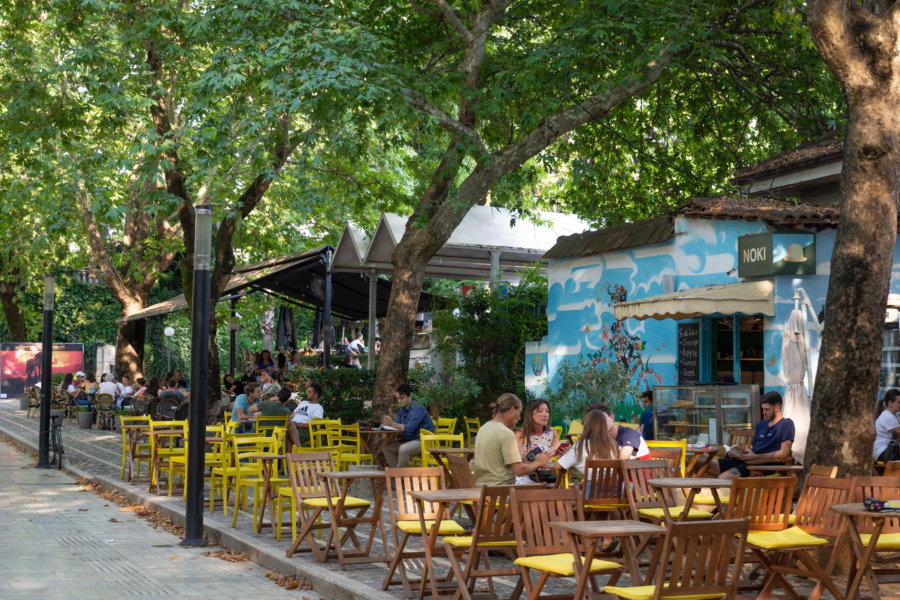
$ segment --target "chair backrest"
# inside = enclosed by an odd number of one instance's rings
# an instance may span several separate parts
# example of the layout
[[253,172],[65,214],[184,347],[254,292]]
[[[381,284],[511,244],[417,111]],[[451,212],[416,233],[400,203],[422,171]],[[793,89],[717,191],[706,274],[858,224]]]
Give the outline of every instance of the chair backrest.
[[459,418],[438,418],[435,433],[440,434],[453,434],[455,431],[458,419]]
[[466,457],[451,454],[444,457],[447,461],[450,474],[450,488],[472,488],[477,487],[468,461]]
[[158,411],[159,403],[162,401],[157,397],[152,395],[149,399],[146,410],[146,414],[155,419],[159,419]]
[[439,463],[429,451],[429,449],[463,447],[463,434],[433,434],[424,429],[420,431],[421,453],[421,458],[422,466],[430,466],[439,465]]
[[829,509],[832,505],[849,503],[853,492],[853,479],[835,479],[824,477],[809,477],[796,505],[794,525],[803,529],[806,533],[831,537],[837,537],[840,532],[843,516]]
[[282,416],[265,416],[259,415],[256,420],[256,429],[258,433],[266,435],[271,435],[273,429],[277,427],[287,428],[288,415]]
[[639,424],[631,422],[625,421],[616,421],[616,425],[620,427],[624,427],[629,428],[635,430],[639,430]]
[[566,434],[581,434],[583,431],[583,421],[579,419],[575,419],[570,422],[569,428]]
[[510,490],[510,502],[519,557],[565,553],[573,551],[564,531],[555,527],[551,527],[549,523],[568,521],[583,521],[584,517],[581,499],[577,490],[573,488],[565,489],[549,489],[519,488],[512,486]]
[[324,480],[317,475],[321,472],[332,472],[334,468],[332,454],[328,452],[305,452],[287,454],[287,466],[292,489],[296,498],[301,499],[305,498],[322,497],[329,493],[333,495],[337,493],[336,487],[326,485]]
[[726,600],[735,598],[740,575],[749,523],[744,519],[731,520],[713,520],[677,522],[668,524],[660,560],[651,562],[648,580],[654,582],[654,598],[689,596],[712,597],[716,594],[722,594]]
[[222,400],[217,400],[208,408],[207,415],[207,425],[213,425],[217,423],[219,418],[219,415],[222,410]]
[[175,395],[169,395],[171,396],[161,398],[159,403],[157,406],[157,416],[159,420],[174,420],[175,418],[177,409],[181,402]]
[[129,430],[125,430],[125,426],[140,426],[149,431],[151,428],[150,419],[146,416],[126,416],[120,415],[119,417],[121,426],[120,429],[122,435],[123,447],[127,448],[130,442],[129,437]]
[[888,461],[885,465],[883,476],[888,477],[895,477],[900,476],[900,461]]
[[[871,497],[882,501],[895,500],[900,500],[900,477],[876,476],[863,476],[854,478],[853,502],[862,502],[867,498]],[[896,517],[892,517],[885,520],[883,533],[893,533],[900,532],[900,512]],[[860,532],[867,533],[871,532],[875,526],[874,520],[867,518],[857,518],[857,526]]]
[[[408,493],[415,491],[429,491],[442,489],[442,484],[444,472],[442,467],[414,467],[410,468],[385,468],[388,509],[394,521],[419,520],[419,512],[415,501]],[[424,519],[434,519],[437,514],[437,505],[432,503],[423,503],[425,513]]]
[[624,477],[627,483],[625,487],[633,518],[638,520],[638,510],[648,508],[661,508],[663,504],[662,494],[666,496],[666,506],[679,506],[684,504],[684,496],[682,490],[665,489],[659,491],[648,483],[651,480],[671,477],[669,463],[662,459],[653,459],[649,460],[622,460]]
[[727,431],[729,435],[727,445],[731,446],[736,445],[746,449],[750,447],[752,441],[753,433],[752,429],[745,428],[743,429],[735,429]]
[[666,459],[670,464],[671,477],[684,477],[686,462],[686,454],[687,444],[686,440],[674,441],[654,441],[648,440],[647,443],[652,458]]
[[312,447],[326,447],[336,445],[330,441],[328,427],[342,424],[340,419],[309,419],[309,426]]
[[115,401],[114,397],[110,394],[106,393],[98,393],[94,399],[94,403],[98,410],[107,411],[112,410],[115,406]]
[[787,528],[791,510],[794,489],[798,480],[794,477],[743,477],[732,480],[726,519],[749,518],[751,531],[775,531]]
[[466,430],[467,444],[469,447],[473,447],[473,440],[481,426],[480,420],[476,418],[463,417]]
[[189,418],[190,406],[190,401],[182,401],[176,409],[175,414],[175,420],[184,420]]
[[149,403],[150,398],[144,395],[133,396],[131,403],[131,409],[132,415],[137,416],[147,415],[147,407]]
[[808,473],[808,477],[819,477],[830,478],[832,479],[837,477],[838,470],[838,466],[830,466],[813,464],[810,468]]
[[623,461],[618,459],[603,459],[601,460],[586,460],[585,465],[584,476],[582,481],[581,494],[584,505],[604,505],[615,506],[628,504],[624,483]]
[[484,486],[481,491],[481,497],[476,507],[477,512],[472,534],[473,538],[472,544],[473,548],[483,545],[515,541],[515,532],[510,500],[510,490],[512,486]]

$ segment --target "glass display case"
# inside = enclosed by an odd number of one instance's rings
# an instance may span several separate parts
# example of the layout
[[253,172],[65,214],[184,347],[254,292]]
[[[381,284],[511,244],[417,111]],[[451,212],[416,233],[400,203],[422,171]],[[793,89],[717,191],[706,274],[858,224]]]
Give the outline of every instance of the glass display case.
[[731,429],[752,428],[759,419],[759,385],[729,385],[659,386],[654,389],[654,429],[656,440],[677,440],[686,439],[688,443],[699,443],[720,444],[727,441],[727,431]]

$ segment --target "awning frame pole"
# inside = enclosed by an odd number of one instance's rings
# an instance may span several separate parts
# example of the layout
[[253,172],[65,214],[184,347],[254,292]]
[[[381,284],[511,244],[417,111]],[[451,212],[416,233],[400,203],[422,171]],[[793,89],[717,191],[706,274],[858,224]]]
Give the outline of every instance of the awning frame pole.
[[368,357],[367,368],[371,370],[375,368],[375,353],[376,317],[377,295],[377,277],[376,273],[373,269],[369,274],[369,291],[368,316],[369,320],[368,333],[368,342],[367,351]]

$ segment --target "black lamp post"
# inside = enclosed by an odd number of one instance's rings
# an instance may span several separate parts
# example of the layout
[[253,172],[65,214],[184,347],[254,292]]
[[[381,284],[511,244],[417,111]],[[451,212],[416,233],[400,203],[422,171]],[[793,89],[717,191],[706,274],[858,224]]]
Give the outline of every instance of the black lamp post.
[[43,324],[42,344],[41,391],[42,395],[40,416],[38,454],[38,468],[51,468],[49,461],[49,443],[50,409],[52,394],[52,347],[55,280],[54,275],[46,274],[45,278]]
[[194,206],[195,218],[194,267],[192,305],[191,372],[191,398],[189,406],[189,431],[194,432],[188,439],[186,486],[186,512],[185,537],[181,546],[204,546],[203,529],[204,479],[206,410],[208,379],[211,240],[211,229],[212,209],[209,205]]

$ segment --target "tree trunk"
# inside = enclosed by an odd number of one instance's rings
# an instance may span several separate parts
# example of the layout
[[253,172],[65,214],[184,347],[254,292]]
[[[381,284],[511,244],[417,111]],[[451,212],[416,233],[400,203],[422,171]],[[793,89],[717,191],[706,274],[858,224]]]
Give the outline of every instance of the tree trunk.
[[424,254],[424,242],[417,236],[413,237],[405,235],[394,251],[394,274],[387,315],[383,322],[381,333],[382,341],[375,386],[375,394],[373,402],[373,414],[380,415],[389,413],[393,403],[393,393],[397,385],[406,381],[411,344],[414,332],[416,312],[424,279],[425,265],[433,252]]
[[10,341],[17,342],[26,342],[27,333],[25,319],[24,315],[20,309],[15,290],[6,284],[0,284],[0,303],[2,306],[10,337]]
[[900,193],[900,91],[894,58],[897,54],[897,30],[888,18],[870,13],[854,1],[812,0],[809,12],[811,34],[825,61],[842,84],[849,108],[841,178],[841,211],[833,254],[826,304],[826,317],[805,462],[838,465],[845,474],[864,474],[871,471],[874,434],[874,413],[881,360],[883,325],[897,233],[897,204]]
[[[119,375],[128,374],[132,382],[143,375],[143,368],[145,349],[146,325],[146,318],[120,324],[117,334],[115,362],[115,372]],[[122,316],[127,317],[126,311],[123,310]],[[133,311],[127,311],[129,315]]]

